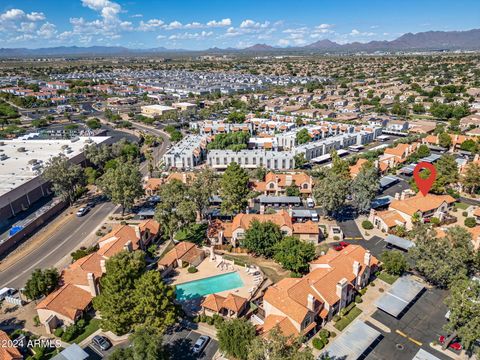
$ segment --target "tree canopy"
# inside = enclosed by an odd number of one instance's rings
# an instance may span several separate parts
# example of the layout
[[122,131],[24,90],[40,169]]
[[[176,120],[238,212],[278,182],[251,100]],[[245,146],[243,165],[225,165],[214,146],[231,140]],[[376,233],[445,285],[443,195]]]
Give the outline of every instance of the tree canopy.
[[220,190],[222,201],[221,209],[224,214],[228,214],[239,213],[245,210],[248,203],[248,198],[250,191],[248,187],[249,179],[248,173],[235,162],[231,162],[228,166],[221,179],[220,184]]
[[249,229],[245,233],[245,237],[242,242],[242,246],[255,253],[255,254],[262,255],[266,257],[272,257],[275,249],[275,245],[281,241],[283,237],[282,233],[278,225],[270,221],[265,222],[261,222],[255,219],[250,224]]
[[350,188],[353,202],[355,207],[359,213],[366,213],[370,210],[372,201],[376,196],[380,189],[379,174],[378,169],[370,163],[366,163],[361,167],[360,171],[353,180]]
[[58,271],[54,268],[42,270],[38,269],[34,270],[30,277],[27,281],[25,287],[24,294],[30,299],[35,300],[47,295],[51,293],[58,286],[59,278],[60,277]]
[[295,237],[287,236],[274,246],[274,259],[281,264],[283,268],[298,273],[307,273],[309,269],[309,264],[315,257],[315,246],[311,243],[303,241]]
[[219,343],[220,350],[233,358],[241,360],[247,360],[251,344],[256,336],[256,330],[252,323],[244,319],[230,319],[232,320],[225,321],[221,323],[217,331],[217,335]]

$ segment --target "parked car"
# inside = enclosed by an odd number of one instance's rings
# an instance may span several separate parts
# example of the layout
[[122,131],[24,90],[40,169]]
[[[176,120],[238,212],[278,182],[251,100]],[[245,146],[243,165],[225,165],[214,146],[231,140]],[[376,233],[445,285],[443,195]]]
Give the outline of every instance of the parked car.
[[337,245],[335,245],[333,246],[334,250],[339,251],[343,250],[346,247],[350,245],[349,243],[342,241]]
[[210,339],[210,337],[205,335],[203,335],[199,337],[195,343],[192,349],[193,353],[198,354],[199,354],[203,351]]
[[109,339],[103,336],[97,335],[93,337],[92,342],[93,344],[97,346],[103,351],[105,351],[109,349],[112,345]]
[[16,291],[15,289],[11,288],[3,287],[5,288],[0,289],[0,301],[4,300],[5,298],[6,297],[14,294]]
[[[460,351],[463,348],[461,344],[458,340],[459,339],[453,339],[450,343],[448,347],[454,350]],[[440,344],[444,344],[446,340],[446,337],[442,335],[442,336],[439,337],[439,340]]]
[[82,217],[83,216],[89,211],[89,207],[81,207],[81,209],[80,207],[76,213],[77,218],[78,217]]
[[350,245],[348,242],[341,241],[339,244],[344,248]]

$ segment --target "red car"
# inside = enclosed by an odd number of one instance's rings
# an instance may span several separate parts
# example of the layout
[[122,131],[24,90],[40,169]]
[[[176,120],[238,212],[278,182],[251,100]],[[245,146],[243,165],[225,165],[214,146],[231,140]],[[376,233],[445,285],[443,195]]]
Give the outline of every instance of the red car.
[[332,247],[334,248],[333,249],[337,251],[340,251],[344,249],[342,248],[345,248],[340,245],[336,245]]
[[345,242],[343,241],[339,243],[341,247],[342,246],[344,248],[350,245],[348,242]]
[[[457,339],[455,339],[449,344],[449,348],[459,351],[462,350],[462,346],[461,343],[459,343]],[[445,336],[440,336],[439,339],[440,344],[444,344],[446,339]]]

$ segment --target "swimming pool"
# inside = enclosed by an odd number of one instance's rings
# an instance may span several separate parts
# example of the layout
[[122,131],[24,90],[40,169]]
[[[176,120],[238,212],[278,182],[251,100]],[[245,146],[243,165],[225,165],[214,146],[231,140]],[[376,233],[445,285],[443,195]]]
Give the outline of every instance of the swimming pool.
[[216,293],[237,288],[245,286],[238,272],[232,272],[228,273],[206,278],[183,283],[176,286],[176,296],[177,300],[188,300],[204,296],[209,294]]

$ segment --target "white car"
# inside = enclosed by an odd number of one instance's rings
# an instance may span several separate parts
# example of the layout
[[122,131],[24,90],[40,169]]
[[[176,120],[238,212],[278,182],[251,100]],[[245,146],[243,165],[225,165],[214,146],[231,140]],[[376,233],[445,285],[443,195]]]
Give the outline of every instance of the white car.
[[201,335],[197,340],[192,349],[193,353],[199,354],[203,351],[210,339],[210,337],[205,335]]
[[0,301],[4,300],[5,298],[6,297],[14,294],[16,291],[15,289],[11,288],[10,288],[5,287],[0,290]]
[[77,212],[76,211],[76,215],[77,217],[81,217],[83,216],[89,211],[89,207],[85,206],[87,207],[83,207],[79,208]]

